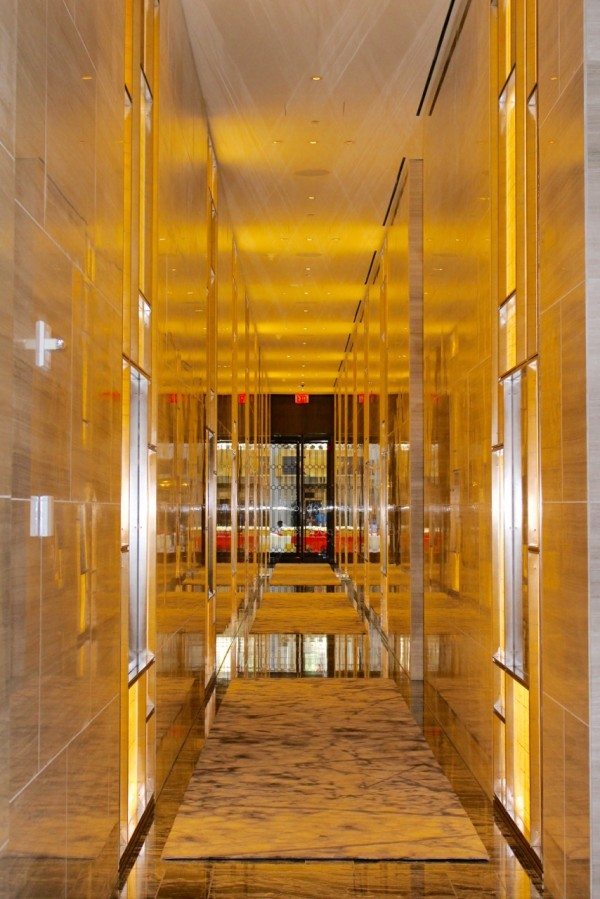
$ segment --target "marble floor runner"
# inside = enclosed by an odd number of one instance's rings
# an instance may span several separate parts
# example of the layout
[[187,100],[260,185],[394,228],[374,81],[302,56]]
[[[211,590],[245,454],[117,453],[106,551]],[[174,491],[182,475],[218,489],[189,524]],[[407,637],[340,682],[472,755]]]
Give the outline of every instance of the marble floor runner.
[[334,586],[340,586],[340,580],[331,569],[315,572],[310,571],[304,572],[301,571],[285,570],[287,566],[282,565],[280,570],[274,571],[270,578],[268,583],[272,586],[313,586],[317,587]]
[[252,634],[272,634],[276,633],[293,634],[358,634],[365,633],[365,624],[344,593],[315,592],[311,593],[271,593],[264,593],[251,629]]
[[[185,591],[169,591],[161,593],[157,597],[156,612],[158,633],[173,633],[179,630],[204,632],[206,625],[206,595],[203,591]],[[242,594],[232,597],[231,592],[217,592],[215,596],[216,606],[216,627],[217,633],[221,633],[230,625],[234,613],[242,599]]]
[[487,852],[439,766],[393,682],[386,680],[336,680],[302,678],[291,680],[236,680],[230,685],[191,780],[163,852],[164,859],[331,860],[488,860]]

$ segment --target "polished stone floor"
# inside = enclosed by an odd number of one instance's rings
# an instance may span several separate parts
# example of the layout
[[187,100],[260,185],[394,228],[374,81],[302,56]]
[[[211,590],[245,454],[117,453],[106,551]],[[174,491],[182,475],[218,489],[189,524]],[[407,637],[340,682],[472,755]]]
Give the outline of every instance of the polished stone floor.
[[297,593],[265,592],[262,598],[251,628],[251,634],[301,633],[306,634],[360,634],[365,632],[365,624],[344,593],[327,593],[314,591]]
[[190,783],[163,854],[166,859],[313,860],[488,860],[484,847],[429,748],[394,682],[389,679],[352,679],[303,677],[283,680],[237,678],[230,685]]
[[[496,824],[490,803],[418,695],[412,695],[412,711],[422,718],[425,735],[442,769],[469,816],[489,856],[490,862],[361,862],[351,861],[305,862],[237,862],[167,861],[160,857],[204,744],[204,721],[197,720],[157,802],[156,817],[120,894],[121,899],[228,897],[283,897],[290,899],[309,897],[434,897],[537,897],[545,894],[534,872],[529,872],[520,864],[515,848]],[[268,634],[248,635],[249,626],[239,633],[232,658],[224,662],[218,693],[221,697],[233,665],[241,677],[378,677],[385,665],[386,651],[377,642],[377,632],[370,627],[365,636]]]

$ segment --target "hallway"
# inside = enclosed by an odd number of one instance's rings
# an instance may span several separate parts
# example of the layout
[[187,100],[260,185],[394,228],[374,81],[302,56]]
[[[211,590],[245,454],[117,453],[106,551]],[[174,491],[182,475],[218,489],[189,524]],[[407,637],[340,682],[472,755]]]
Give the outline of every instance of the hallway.
[[[231,895],[325,895],[549,896],[576,899],[600,896],[600,126],[600,3],[596,0],[0,0],[0,895],[9,899],[99,899],[190,894]],[[279,760],[276,778],[260,746],[263,737]]]

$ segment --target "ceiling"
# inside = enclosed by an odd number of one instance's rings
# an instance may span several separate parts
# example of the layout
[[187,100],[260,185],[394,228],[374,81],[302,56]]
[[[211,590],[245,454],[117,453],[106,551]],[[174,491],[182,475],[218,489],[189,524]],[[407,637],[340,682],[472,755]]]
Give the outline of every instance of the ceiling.
[[384,233],[382,225],[402,157],[420,154],[420,120],[415,116],[449,6],[449,0],[183,0],[224,188],[269,385],[272,393],[332,391],[373,253],[380,248]]

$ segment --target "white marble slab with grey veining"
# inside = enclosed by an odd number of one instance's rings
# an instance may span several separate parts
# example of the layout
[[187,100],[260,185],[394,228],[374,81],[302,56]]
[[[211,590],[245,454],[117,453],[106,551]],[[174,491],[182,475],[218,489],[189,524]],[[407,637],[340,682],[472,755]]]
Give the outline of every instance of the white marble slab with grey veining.
[[487,852],[414,721],[397,687],[389,680],[327,680],[302,678],[291,680],[237,680],[231,684],[206,743],[163,852],[165,859],[289,859],[488,860]]

